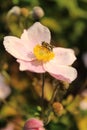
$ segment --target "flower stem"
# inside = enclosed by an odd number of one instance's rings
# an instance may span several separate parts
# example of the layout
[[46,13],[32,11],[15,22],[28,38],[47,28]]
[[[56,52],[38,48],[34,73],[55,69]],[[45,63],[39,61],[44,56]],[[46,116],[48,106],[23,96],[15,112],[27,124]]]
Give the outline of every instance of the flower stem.
[[44,90],[45,78],[45,74],[43,72],[42,77],[42,91],[41,104],[42,110],[42,114],[41,115],[43,119],[44,117]]
[[49,103],[49,105],[53,105],[52,104],[56,96],[58,90],[58,86],[55,86],[54,91],[53,89],[53,93],[51,99]]
[[48,105],[48,109],[46,115],[47,113],[45,121],[45,125],[47,125],[49,122],[49,117],[50,113],[52,110],[52,105],[54,101],[57,94],[58,88],[58,86],[56,85],[53,91],[53,92],[52,96]]

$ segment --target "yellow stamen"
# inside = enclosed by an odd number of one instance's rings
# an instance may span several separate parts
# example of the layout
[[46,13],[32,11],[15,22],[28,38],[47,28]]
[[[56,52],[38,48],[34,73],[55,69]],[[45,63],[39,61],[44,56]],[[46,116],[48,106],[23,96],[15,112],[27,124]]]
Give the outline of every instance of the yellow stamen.
[[34,53],[37,59],[42,61],[45,62],[46,62],[54,58],[54,53],[47,48],[41,45],[37,44],[34,49]]

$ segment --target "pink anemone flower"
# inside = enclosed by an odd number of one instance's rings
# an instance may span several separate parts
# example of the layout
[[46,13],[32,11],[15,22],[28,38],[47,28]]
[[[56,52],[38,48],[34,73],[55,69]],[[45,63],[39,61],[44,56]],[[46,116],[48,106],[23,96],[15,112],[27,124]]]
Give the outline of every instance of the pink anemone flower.
[[43,122],[41,120],[34,118],[30,118],[32,119],[27,120],[24,126],[24,130],[45,130]]
[[48,72],[50,75],[59,80],[65,81],[69,83],[71,83],[77,76],[77,72],[75,68],[71,67],[71,66],[76,59],[74,52],[72,49],[68,49],[59,47],[54,47],[50,44],[51,38],[51,34],[49,29],[40,23],[38,22],[34,23],[28,30],[24,30],[24,31],[20,38],[19,38],[12,36],[6,36],[4,39],[4,44],[5,48],[7,51],[8,52],[16,58],[17,58],[17,62],[20,63],[20,70],[22,71],[27,70],[33,72],[39,73],[43,73]]
[[5,128],[0,128],[0,130],[14,130],[14,124],[10,123],[8,124],[7,125]]
[[3,100],[8,97],[11,93],[11,88],[6,84],[4,76],[0,73],[0,100]]

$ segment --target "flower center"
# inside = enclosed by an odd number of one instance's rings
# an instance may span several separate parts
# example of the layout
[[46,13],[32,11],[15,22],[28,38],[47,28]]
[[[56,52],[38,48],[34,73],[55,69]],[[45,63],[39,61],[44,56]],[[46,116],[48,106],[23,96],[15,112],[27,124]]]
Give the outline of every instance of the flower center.
[[46,44],[49,46],[47,46],[43,44],[41,45],[37,44],[34,48],[34,53],[37,59],[42,61],[45,62],[46,62],[54,58],[54,54],[52,50],[51,48],[50,50],[50,46],[47,42]]

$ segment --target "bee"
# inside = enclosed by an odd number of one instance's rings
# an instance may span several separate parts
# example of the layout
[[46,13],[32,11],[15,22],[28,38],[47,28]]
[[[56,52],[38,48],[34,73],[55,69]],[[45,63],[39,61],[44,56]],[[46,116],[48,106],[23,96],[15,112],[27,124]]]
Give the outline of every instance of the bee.
[[49,44],[48,43],[43,41],[42,44],[42,46],[46,48],[50,51],[53,51],[53,47],[55,47],[53,45]]

